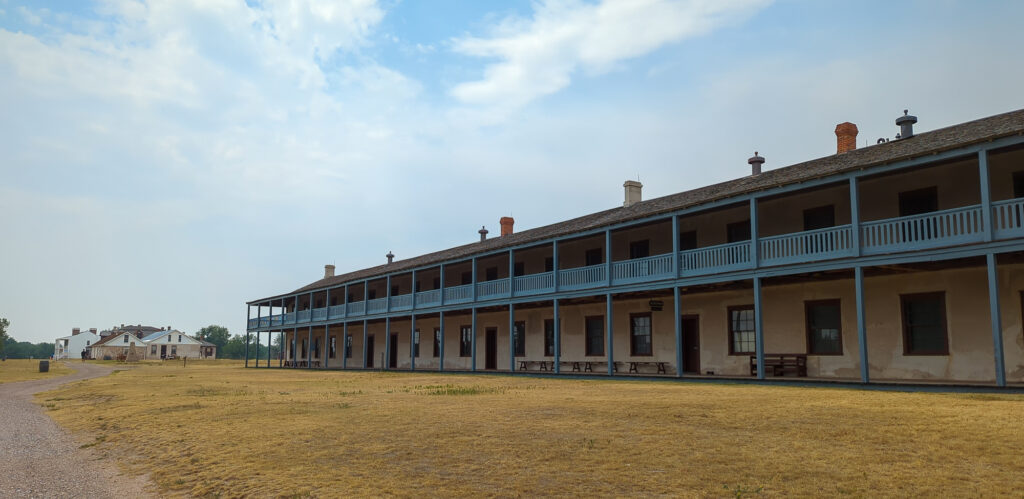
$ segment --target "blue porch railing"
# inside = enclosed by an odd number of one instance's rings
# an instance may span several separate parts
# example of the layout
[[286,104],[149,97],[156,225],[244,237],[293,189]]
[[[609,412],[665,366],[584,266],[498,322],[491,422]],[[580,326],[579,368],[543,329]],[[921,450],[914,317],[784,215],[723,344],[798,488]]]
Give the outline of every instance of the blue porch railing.
[[259,326],[260,319],[249,319],[247,323],[247,325],[248,329],[252,329],[256,327],[260,327]]
[[408,310],[412,309],[412,299],[413,295],[410,293],[407,294],[394,296],[390,297],[391,303],[391,310]]
[[605,284],[607,281],[606,265],[601,264],[562,270],[559,271],[559,289],[564,290],[573,290],[590,288],[599,286]]
[[761,264],[769,265],[777,265],[836,258],[854,255],[852,225],[840,226],[769,237],[759,239]]
[[388,298],[378,298],[376,299],[368,300],[366,303],[366,313],[368,314],[381,313],[386,312],[388,303]]
[[999,239],[1024,237],[1024,198],[1020,198],[1003,201],[992,202],[992,223],[994,231],[994,236]]
[[259,326],[262,327],[269,327],[270,325],[270,318],[268,317],[266,318],[260,318],[259,321]]
[[613,284],[624,284],[649,281],[673,277],[673,254],[664,254],[648,257],[635,259],[613,263]]
[[477,299],[483,299],[499,297],[507,297],[510,293],[510,280],[506,278],[504,279],[500,279],[478,283],[477,286]]
[[345,315],[345,305],[338,305],[334,306],[330,306],[328,310],[328,314],[330,319],[344,317]]
[[312,314],[312,321],[319,321],[326,320],[328,316],[328,310],[325,306],[324,308],[319,308],[313,309]]
[[445,304],[462,303],[472,301],[473,288],[471,284],[462,285],[448,288],[444,288],[445,298]]
[[680,252],[680,265],[681,275],[686,276],[704,275],[743,269],[751,267],[750,240],[713,246]]
[[982,217],[982,208],[976,205],[911,216],[863,223],[861,241],[864,254],[873,254],[908,251],[983,241],[985,228]]
[[285,324],[289,324],[296,323],[296,313],[292,312],[293,313],[287,313],[283,315],[283,319],[282,323]]
[[303,310],[296,313],[296,322],[301,323],[310,322],[311,314],[311,310]]
[[365,311],[365,301],[360,301],[346,304],[347,310],[347,316],[353,316],[364,315]]
[[416,308],[440,305],[441,301],[441,289],[436,289],[427,291],[417,292],[415,296]]
[[515,294],[521,296],[554,291],[554,272],[541,273],[515,277],[513,285]]

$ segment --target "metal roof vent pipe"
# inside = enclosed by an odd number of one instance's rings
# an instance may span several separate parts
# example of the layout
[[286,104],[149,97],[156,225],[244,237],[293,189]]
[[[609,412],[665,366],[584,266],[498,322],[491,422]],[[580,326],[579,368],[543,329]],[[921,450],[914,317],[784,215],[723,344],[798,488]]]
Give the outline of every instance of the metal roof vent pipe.
[[895,123],[901,128],[899,138],[905,139],[913,136],[913,126],[917,121],[917,116],[908,115],[908,110],[904,109],[904,115],[896,119]]
[[394,254],[390,251],[386,254],[387,259],[387,263],[389,264],[393,263]]
[[756,150],[755,155],[747,160],[750,165],[751,165],[752,175],[759,175],[762,171],[762,166],[765,162],[765,158],[760,156]]
[[642,189],[643,185],[638,181],[626,180],[623,185],[625,198],[623,206],[628,207],[642,201]]
[[482,226],[480,230],[478,232],[480,236],[480,240],[481,242],[486,240],[487,238],[487,234],[490,232],[484,227],[486,226]]

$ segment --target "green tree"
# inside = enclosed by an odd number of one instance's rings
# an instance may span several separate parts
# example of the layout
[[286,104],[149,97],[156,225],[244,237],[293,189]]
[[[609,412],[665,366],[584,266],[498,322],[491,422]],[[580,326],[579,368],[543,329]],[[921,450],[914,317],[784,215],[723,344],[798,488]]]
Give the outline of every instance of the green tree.
[[217,353],[218,357],[227,357],[224,353],[225,348],[231,337],[228,329],[222,326],[214,325],[210,325],[199,330],[195,335],[198,339],[213,343],[217,348]]
[[9,321],[5,318],[0,318],[0,357],[6,356],[6,345],[8,337],[6,332],[9,325]]

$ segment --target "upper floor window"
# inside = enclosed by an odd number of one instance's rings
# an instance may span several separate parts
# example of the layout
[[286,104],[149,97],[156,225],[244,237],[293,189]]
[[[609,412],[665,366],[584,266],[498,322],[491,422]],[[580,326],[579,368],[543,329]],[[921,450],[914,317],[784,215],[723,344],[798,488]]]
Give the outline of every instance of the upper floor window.
[[1014,198],[1020,198],[1024,197],[1024,171],[1013,172],[1012,178],[1013,188],[1013,194]]
[[350,293],[348,293],[346,302],[349,303],[353,302],[354,300],[354,294]]
[[515,262],[514,265],[514,275],[517,276],[521,276],[525,275],[525,262]]
[[546,257],[545,260],[544,266],[545,270],[543,271],[548,272],[552,272],[554,268],[554,266],[553,257]]
[[460,357],[472,357],[472,336],[473,332],[471,326],[467,325],[460,328]]
[[[169,334],[166,338],[168,343],[170,343],[172,340],[171,336]],[[127,341],[127,336],[126,339]]]
[[634,241],[629,244],[629,258],[631,259],[644,258],[650,256],[650,247],[649,240],[643,240],[639,241]]
[[376,297],[376,290],[372,289],[368,291],[368,299],[375,299]]
[[835,227],[835,214],[834,205],[829,205],[803,210],[803,230],[807,231],[832,227]]
[[945,297],[944,292],[900,295],[901,303],[903,327],[904,351],[905,355],[948,355],[948,347],[945,310]]
[[431,289],[440,289],[441,285],[440,277],[434,277],[432,282],[433,288]]
[[755,354],[755,339],[754,308],[751,304],[743,306],[729,307],[728,311],[729,317],[729,330],[730,334],[729,343],[729,350],[730,354]]
[[598,265],[603,263],[603,252],[602,248],[594,248],[585,251],[585,265],[588,266],[594,265]]
[[420,292],[421,288],[419,280],[414,282],[413,291],[415,293]]
[[180,335],[178,335],[177,340],[180,343],[182,340],[182,336]]
[[842,355],[841,324],[841,300],[823,300],[821,301],[805,301],[805,310],[807,337],[807,353],[819,355]]
[[751,236],[750,219],[742,221],[728,224],[726,228],[727,230],[727,242],[732,243],[751,240]]
[[126,333],[123,337],[123,343],[127,343],[129,342],[129,338],[127,334]]
[[472,284],[473,276],[473,275],[472,271],[466,271],[461,273],[461,284],[463,285]]
[[902,217],[933,212],[938,210],[937,188],[933,186],[925,188],[901,192],[898,194],[899,206],[899,216]]
[[697,233],[694,229],[690,231],[682,232],[679,235],[678,240],[679,250],[682,251],[697,249]]
[[488,281],[496,280],[498,277],[498,267],[490,267],[485,270],[485,280]]
[[395,296],[399,295],[399,293],[400,289],[398,285],[395,285],[391,286],[391,296]]
[[321,299],[317,299],[315,303],[315,308],[322,308],[323,306],[323,300]]
[[330,300],[330,306],[336,306],[338,301],[338,299],[336,295],[334,296],[332,296]]

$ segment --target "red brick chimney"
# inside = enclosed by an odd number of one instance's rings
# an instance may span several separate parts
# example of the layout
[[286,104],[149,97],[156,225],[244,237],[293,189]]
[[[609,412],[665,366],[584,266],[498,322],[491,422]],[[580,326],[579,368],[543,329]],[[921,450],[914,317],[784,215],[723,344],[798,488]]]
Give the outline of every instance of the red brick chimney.
[[80,328],[73,328],[72,331],[72,336],[80,334]]
[[501,217],[499,221],[501,228],[500,236],[512,235],[513,233],[514,219],[511,217]]
[[854,124],[849,122],[845,122],[837,125],[835,129],[835,133],[837,137],[837,154],[844,153],[856,149],[856,140],[858,133],[858,127]]

